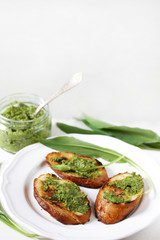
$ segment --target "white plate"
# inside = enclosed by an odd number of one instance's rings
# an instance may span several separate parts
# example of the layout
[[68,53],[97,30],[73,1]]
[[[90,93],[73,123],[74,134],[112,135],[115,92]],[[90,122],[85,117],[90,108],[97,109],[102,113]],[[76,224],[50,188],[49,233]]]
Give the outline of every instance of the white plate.
[[[70,136],[73,136],[81,140],[89,142],[105,147],[113,149],[121,153],[130,158],[140,165],[150,176],[152,179],[154,188],[149,194],[145,194],[141,203],[134,213],[124,220],[116,224],[110,225],[106,225],[96,220],[94,213],[94,203],[98,190],[96,189],[81,188],[87,194],[92,206],[92,213],[90,221],[83,225],[64,225],[55,220],[46,212],[42,209],[34,198],[33,193],[33,179],[44,173],[53,172],[44,161],[46,155],[54,150],[42,145],[39,143],[31,145],[23,149],[15,155],[14,160],[4,172],[1,187],[2,199],[2,203],[6,210],[14,220],[22,226],[42,236],[56,240],[85,239],[90,239],[94,240],[99,239],[103,240],[120,239],[126,237],[143,229],[153,222],[160,213],[159,203],[160,201],[160,191],[159,187],[160,179],[160,169],[158,165],[141,150],[121,141],[107,136],[71,134]],[[108,175],[110,177],[120,172],[130,171],[129,172],[137,171],[126,163],[124,164],[114,164],[107,168]],[[147,182],[144,178],[145,185],[145,189],[147,189]],[[104,160],[100,159],[102,163],[106,163]]]

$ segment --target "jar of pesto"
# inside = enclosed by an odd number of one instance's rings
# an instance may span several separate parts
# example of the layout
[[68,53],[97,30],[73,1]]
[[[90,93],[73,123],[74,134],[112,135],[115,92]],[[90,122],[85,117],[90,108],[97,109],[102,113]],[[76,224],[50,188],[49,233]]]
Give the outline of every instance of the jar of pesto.
[[42,138],[46,138],[51,136],[51,115],[50,117],[48,106],[46,106],[39,111],[35,118],[34,113],[37,107],[45,101],[40,97],[32,94],[20,93],[18,94],[11,95],[0,100],[0,147],[11,153],[15,153],[24,147],[31,144],[38,142]]

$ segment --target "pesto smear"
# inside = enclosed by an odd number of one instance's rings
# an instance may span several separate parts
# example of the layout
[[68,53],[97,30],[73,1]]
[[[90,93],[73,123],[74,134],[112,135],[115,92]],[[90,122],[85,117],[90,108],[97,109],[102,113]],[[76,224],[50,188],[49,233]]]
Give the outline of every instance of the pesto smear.
[[73,156],[73,157],[70,161],[65,159],[60,159],[56,158],[51,160],[56,161],[61,164],[60,165],[56,165],[52,167],[54,168],[61,171],[66,171],[71,172],[71,171],[76,173],[82,177],[85,178],[94,178],[99,176],[101,174],[94,169],[96,166],[96,160],[94,158],[90,159],[88,159],[81,157],[77,156]]
[[123,197],[122,195],[117,195],[113,192],[104,192],[103,198],[113,203],[118,203],[116,204],[121,203],[127,202],[128,201],[124,198]]
[[140,193],[141,190],[144,185],[144,184],[140,175],[136,175],[136,174],[134,171],[131,176],[128,176],[121,180],[117,180],[114,182],[109,184],[109,186],[117,186],[117,187],[122,189],[123,190],[127,191],[130,195],[134,195]]
[[84,213],[84,214],[89,210],[89,206],[87,202],[86,203],[87,195],[85,194],[80,192],[79,187],[74,183],[62,182],[58,180],[56,180],[51,177],[50,178],[42,182],[43,186],[43,191],[47,192],[50,188],[50,186],[54,186],[53,195],[50,197],[49,198],[53,203],[56,202],[63,202],[66,208],[71,211],[74,212]]
[[131,176],[128,176],[121,180],[117,180],[107,185],[110,186],[115,186],[125,191],[118,194],[114,191],[108,192],[104,192],[103,198],[114,203],[124,203],[132,201],[130,200],[133,195],[136,195],[140,193],[142,188],[143,188],[144,184],[140,175],[136,175],[136,174],[134,171]]
[[31,102],[22,102],[14,101],[0,109],[0,147],[10,152],[14,153],[18,151],[24,147],[33,143],[38,142],[42,138],[46,138],[50,136],[51,136],[51,121],[48,111],[47,113],[45,109],[41,110],[34,118],[34,113],[37,107],[37,105]]

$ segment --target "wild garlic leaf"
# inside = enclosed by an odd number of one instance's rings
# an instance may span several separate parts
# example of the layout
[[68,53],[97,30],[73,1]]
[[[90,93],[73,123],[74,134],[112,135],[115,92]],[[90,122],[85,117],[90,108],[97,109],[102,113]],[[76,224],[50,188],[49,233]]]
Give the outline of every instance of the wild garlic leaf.
[[5,213],[1,207],[0,208],[0,221],[1,221],[10,227],[24,235],[32,238],[36,240],[40,239],[36,237],[39,235],[35,234],[31,234],[22,229],[19,225],[18,225]]
[[135,128],[126,126],[117,126],[113,125],[97,120],[86,115],[84,115],[84,119],[81,120],[89,127],[95,131],[96,131],[100,130],[103,135],[105,134],[106,135],[114,137],[131,144],[134,145],[138,146],[139,145],[149,143],[154,143],[160,141],[160,137],[156,133],[151,130],[139,128]]
[[[137,144],[137,137],[135,134],[136,141],[136,145],[133,141],[132,143],[133,134],[132,137],[130,134],[128,142],[126,136],[125,137],[125,140],[123,136],[120,138],[120,136],[118,137],[115,135],[113,136],[113,131],[106,131],[98,129],[95,130],[88,130],[80,128],[66,124],[57,122],[57,126],[64,132],[67,133],[71,133],[88,134],[94,134],[111,136],[117,138],[123,141],[136,146],[143,149],[154,150],[160,150],[160,138],[159,141],[152,143],[145,143]],[[93,127],[91,128],[93,129]],[[121,134],[123,134],[122,132]]]
[[87,134],[100,134],[97,132],[92,130],[88,130],[77,127],[62,123],[58,122],[56,124],[58,128],[60,128],[63,132],[68,133],[72,133]]
[[[81,155],[97,158],[100,157],[110,162],[111,162],[117,158],[118,157],[122,156],[121,154],[113,150],[106,148],[101,147],[97,145],[92,144],[84,141],[82,141],[73,137],[61,136],[62,137],[58,137],[50,139],[41,139],[40,142],[48,147],[52,148],[58,151],[67,152],[72,152]],[[120,161],[122,162],[126,162],[127,157],[125,157]]]
[[150,143],[138,145],[138,147],[143,148],[141,149],[152,150],[158,150],[156,151],[160,150],[160,142],[156,142],[154,143]]

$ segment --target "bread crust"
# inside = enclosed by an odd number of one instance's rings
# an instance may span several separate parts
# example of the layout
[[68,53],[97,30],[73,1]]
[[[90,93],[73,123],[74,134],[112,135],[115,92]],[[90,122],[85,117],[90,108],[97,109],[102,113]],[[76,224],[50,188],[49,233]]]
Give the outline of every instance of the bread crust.
[[[82,157],[86,159],[92,159],[92,158],[85,156],[79,155],[74,153],[64,152],[51,152],[53,153],[49,153],[46,157],[46,161],[54,172],[59,176],[64,179],[67,179],[77,184],[78,185],[90,188],[98,188],[100,187],[107,181],[108,177],[107,173],[105,168],[101,168],[97,170],[100,174],[100,176],[93,178],[84,178],[72,172],[68,173],[54,169],[51,167],[58,164],[56,161],[51,161],[51,159],[56,157],[61,158],[66,158],[67,160],[71,160],[73,157],[74,156]],[[97,159],[96,162],[96,166],[98,166],[102,165]]]
[[[118,222],[122,220],[126,217],[133,211],[134,211],[139,204],[142,198],[143,194],[143,189],[142,187],[140,195],[136,197],[133,201],[125,203],[113,203],[103,198],[103,194],[106,189],[107,192],[108,188],[108,184],[115,179],[116,179],[117,176],[120,177],[124,174],[130,174],[126,172],[127,173],[121,173],[114,176],[107,181],[100,189],[96,199],[95,206],[95,213],[98,220],[106,224],[113,224]],[[115,189],[115,191],[121,191],[123,190]]]
[[91,210],[88,198],[87,197],[86,202],[89,206],[89,210],[84,214],[80,213],[76,213],[69,210],[64,206],[64,203],[53,203],[52,200],[47,199],[46,201],[45,197],[50,197],[53,193],[54,192],[44,192],[43,189],[42,179],[47,178],[52,175],[52,177],[57,179],[60,181],[64,181],[69,182],[71,181],[62,180],[56,177],[56,175],[47,173],[49,174],[43,174],[34,180],[34,196],[37,201],[41,207],[45,210],[54,218],[60,222],[64,224],[69,224],[74,225],[79,224],[83,224],[89,221],[90,220]]

